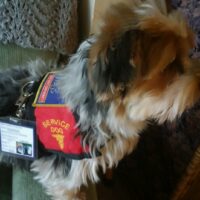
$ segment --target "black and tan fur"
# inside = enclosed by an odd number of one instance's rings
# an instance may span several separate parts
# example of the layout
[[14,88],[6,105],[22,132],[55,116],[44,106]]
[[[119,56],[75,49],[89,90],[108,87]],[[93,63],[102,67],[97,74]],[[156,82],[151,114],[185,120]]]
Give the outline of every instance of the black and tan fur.
[[[82,43],[76,54],[71,57],[69,63],[64,70],[58,72],[60,79],[58,85],[66,104],[79,115],[79,120],[78,124],[83,142],[89,144],[93,159],[73,160],[69,160],[64,158],[60,158],[56,155],[43,155],[37,160],[32,163],[31,170],[37,174],[36,179],[45,187],[48,194],[54,199],[62,200],[67,199],[75,199],[78,191],[82,184],[87,184],[88,180],[95,182],[99,181],[98,173],[98,169],[101,168],[105,171],[107,167],[114,167],[127,154],[133,151],[137,144],[140,132],[147,126],[149,120],[154,119],[160,124],[167,120],[172,121],[181,115],[183,111],[190,107],[199,99],[200,91],[200,62],[191,60],[188,56],[188,52],[194,46],[194,37],[193,33],[179,12],[173,10],[168,11],[165,1],[149,0],[142,1],[138,0],[133,2],[129,5],[121,3],[111,6],[105,15],[99,32],[90,37],[89,39]],[[0,110],[4,97],[0,91]],[[95,155],[96,148],[100,151],[102,155],[97,157]]]

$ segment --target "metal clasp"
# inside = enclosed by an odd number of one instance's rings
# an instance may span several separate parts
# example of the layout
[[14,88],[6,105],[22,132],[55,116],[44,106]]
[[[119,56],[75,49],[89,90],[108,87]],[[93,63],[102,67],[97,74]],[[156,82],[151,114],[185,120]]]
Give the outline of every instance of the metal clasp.
[[22,87],[20,96],[16,103],[15,104],[17,107],[18,105],[18,108],[16,112],[16,116],[19,118],[22,118],[23,116],[26,105],[26,104],[28,97],[30,97],[32,94],[33,96],[32,87],[34,83],[34,81],[30,81],[28,82]]

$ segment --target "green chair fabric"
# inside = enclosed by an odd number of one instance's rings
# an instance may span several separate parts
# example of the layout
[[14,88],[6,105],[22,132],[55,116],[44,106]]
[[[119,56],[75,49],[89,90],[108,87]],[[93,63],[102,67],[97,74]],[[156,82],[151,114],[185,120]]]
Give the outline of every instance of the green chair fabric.
[[52,60],[54,61],[58,58],[58,54],[50,51],[45,50],[33,49],[26,48],[22,48],[14,44],[9,44],[5,45],[0,43],[0,69],[2,68],[6,68],[18,65],[23,65],[27,63],[29,61],[39,58],[43,59],[44,61],[48,61]]
[[0,200],[11,200],[12,198],[12,187],[9,186],[12,186],[12,168],[5,165],[0,165]]

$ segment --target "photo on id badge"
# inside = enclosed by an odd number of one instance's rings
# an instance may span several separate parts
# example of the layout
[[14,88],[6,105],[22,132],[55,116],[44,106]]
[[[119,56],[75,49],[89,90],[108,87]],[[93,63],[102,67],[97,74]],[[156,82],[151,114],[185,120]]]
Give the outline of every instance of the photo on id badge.
[[32,145],[27,143],[20,142],[16,142],[16,153],[22,155],[28,156],[32,156]]

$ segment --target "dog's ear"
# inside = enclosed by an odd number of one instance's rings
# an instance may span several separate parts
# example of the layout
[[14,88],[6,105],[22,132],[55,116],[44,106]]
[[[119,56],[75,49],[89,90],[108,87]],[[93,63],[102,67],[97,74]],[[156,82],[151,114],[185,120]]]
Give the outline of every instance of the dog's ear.
[[89,76],[93,90],[98,98],[99,101],[105,101],[110,100],[113,96],[117,96],[121,95],[125,92],[126,88],[134,75],[136,69],[135,68],[134,63],[131,63],[132,51],[132,45],[134,38],[134,32],[128,31],[122,37],[107,48],[105,52],[99,53],[94,62],[89,69]]
[[88,73],[91,86],[97,97],[99,101],[106,101],[112,99],[113,96],[123,95],[129,82],[134,74],[134,64],[131,62],[133,42],[134,42],[136,33],[132,31],[134,15],[131,9],[127,5],[119,3],[121,4],[111,6],[111,7],[104,17],[103,24],[101,28],[100,32],[96,37],[96,41],[90,50],[90,64],[88,69]]

